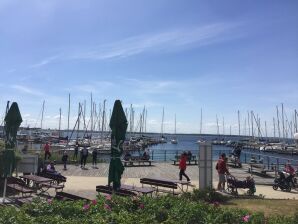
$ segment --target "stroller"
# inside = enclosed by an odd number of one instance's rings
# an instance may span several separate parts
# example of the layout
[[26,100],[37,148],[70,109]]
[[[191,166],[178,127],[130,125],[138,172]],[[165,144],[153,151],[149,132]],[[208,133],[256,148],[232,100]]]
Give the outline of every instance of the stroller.
[[244,189],[248,188],[247,194],[250,195],[254,195],[255,191],[256,193],[255,183],[254,179],[250,176],[248,177],[243,181],[237,180],[234,176],[230,175],[228,176],[227,177],[227,191],[232,194],[238,195],[238,188],[242,188]]

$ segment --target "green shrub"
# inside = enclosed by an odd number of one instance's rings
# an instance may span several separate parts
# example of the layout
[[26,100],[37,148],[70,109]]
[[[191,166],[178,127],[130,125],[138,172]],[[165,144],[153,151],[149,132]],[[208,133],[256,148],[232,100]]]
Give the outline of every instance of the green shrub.
[[213,189],[207,188],[202,190],[200,189],[194,189],[193,193],[191,194],[187,194],[183,196],[186,197],[192,200],[197,201],[203,201],[211,203],[216,202],[224,202],[228,200],[229,199],[228,197],[221,194],[215,191],[215,189]]
[[108,223],[113,224],[155,224],[159,223],[170,224],[178,223],[189,224],[220,224],[224,223],[229,224],[239,224],[243,223],[258,224],[268,223],[273,224],[288,224],[297,222],[297,215],[292,217],[280,216],[273,216],[266,219],[262,213],[249,212],[248,210],[227,208],[216,203],[211,203],[214,199],[218,200],[218,195],[213,196],[213,191],[205,191],[206,195],[199,191],[195,192],[178,197],[169,195],[155,198],[147,197],[121,197],[113,195],[112,197],[98,196],[96,200],[90,202],[82,201],[75,202],[50,200],[44,201],[37,199],[30,204],[24,206],[19,209],[11,207],[0,207],[0,223],[11,224],[76,224]]

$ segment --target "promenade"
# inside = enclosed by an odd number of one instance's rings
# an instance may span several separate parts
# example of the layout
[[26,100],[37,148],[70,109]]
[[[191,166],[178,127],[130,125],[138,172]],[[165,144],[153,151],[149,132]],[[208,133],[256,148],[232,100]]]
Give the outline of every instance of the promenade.
[[[92,199],[96,198],[97,192],[95,191],[96,185],[106,185],[108,180],[108,175],[109,163],[100,163],[97,165],[98,169],[93,169],[91,164],[87,164],[86,169],[81,169],[80,166],[68,165],[68,170],[64,171],[62,165],[57,165],[56,168],[58,172],[67,177],[66,187],[64,191]],[[153,178],[160,178],[177,180],[179,172],[178,166],[175,166],[167,162],[155,162],[153,166],[131,167],[126,167],[122,179],[122,184],[133,184],[136,186],[142,186],[139,182],[140,178],[148,177]],[[275,176],[265,176],[253,175],[256,183],[256,195],[264,195],[268,200],[269,198],[276,199],[298,199],[298,191],[292,190],[292,192],[283,192],[280,190],[274,191],[271,187]],[[192,185],[197,188],[199,184],[199,169],[197,165],[187,166],[186,174],[190,177]],[[248,168],[244,165],[242,169],[236,168],[230,168],[230,173],[238,179],[243,180],[250,174],[247,172]],[[217,183],[217,173],[215,169],[215,164],[214,162],[213,171],[213,185],[216,189]],[[238,189],[239,194],[244,194],[248,189]]]

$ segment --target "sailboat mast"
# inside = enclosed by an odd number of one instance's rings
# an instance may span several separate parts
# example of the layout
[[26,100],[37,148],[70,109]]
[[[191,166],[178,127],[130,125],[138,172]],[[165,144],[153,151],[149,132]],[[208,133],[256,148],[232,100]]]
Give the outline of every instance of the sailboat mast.
[[278,132],[279,142],[281,137],[280,127],[279,114],[278,106],[276,106],[277,116],[277,126]]
[[92,91],[91,94],[91,100],[90,98],[91,102],[91,106],[90,104],[91,108],[90,115],[91,124],[90,131],[90,138],[89,142],[91,142],[91,140],[93,129],[93,116],[94,110],[93,112],[94,108],[93,102]]
[[275,118],[273,116],[273,120],[274,134],[274,138],[276,138],[276,129],[275,122]]
[[225,125],[224,116],[223,119],[223,135],[225,135]]
[[240,125],[240,112],[238,109],[238,128],[239,130],[238,135],[240,136],[241,133],[240,128],[241,128]]
[[145,115],[145,134],[147,131],[147,110],[146,108]]
[[43,128],[43,124],[44,112],[45,101],[44,99],[42,107],[42,111],[41,124],[40,123],[41,130]]
[[247,118],[248,126],[248,136],[250,136],[250,120],[249,111],[247,111],[247,116],[248,114]]
[[59,137],[61,137],[61,108],[59,108]]
[[218,118],[216,114],[216,118],[217,128],[217,134],[219,138],[219,129]]
[[78,121],[77,134],[77,138],[76,136],[77,142],[79,137],[80,123],[81,109],[81,105],[79,102],[78,115]]
[[252,138],[254,138],[254,132],[253,119],[253,111],[251,111],[251,128]]
[[297,129],[297,112],[295,108],[294,115],[294,123],[295,133],[297,133],[298,132]]
[[285,130],[284,117],[284,110],[283,103],[281,104],[282,108],[282,122],[283,136],[283,141],[285,137]]
[[246,125],[246,119],[245,117],[244,124],[244,134],[246,137],[247,132]]
[[132,116],[133,118],[133,114],[132,103],[130,106],[130,139],[132,136],[133,122]]
[[[70,94],[69,92],[68,103],[68,118],[67,131],[69,131],[70,115]],[[68,134],[67,133],[67,135],[68,135]]]
[[84,108],[83,115],[84,127],[85,131],[87,129],[86,124],[86,100],[84,100]]
[[265,123],[265,134],[266,140],[268,138],[267,127],[267,122],[265,121],[264,125]]
[[164,109],[163,107],[162,117],[161,130],[161,134],[163,138],[163,130],[164,116]]
[[202,133],[202,107],[201,109],[201,114],[200,119],[201,117],[200,122],[200,136]]
[[103,105],[102,119],[102,123],[101,136],[101,144],[103,141],[103,134],[105,122],[105,108],[106,100],[104,100]]

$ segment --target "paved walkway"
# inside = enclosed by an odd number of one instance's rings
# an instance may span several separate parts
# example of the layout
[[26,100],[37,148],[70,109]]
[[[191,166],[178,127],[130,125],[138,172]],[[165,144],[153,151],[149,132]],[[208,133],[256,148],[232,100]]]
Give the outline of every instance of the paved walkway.
[[[90,163],[85,171],[78,166],[72,165],[68,165],[68,170],[64,171],[62,165],[57,165],[56,169],[67,177],[65,192],[74,193],[91,199],[95,198],[97,193],[95,192],[96,185],[106,185],[107,182],[109,163],[98,163],[98,169],[93,169]],[[127,184],[133,184],[140,187],[139,179],[145,177],[157,178],[172,179],[177,180],[179,172],[178,166],[175,166],[170,163],[162,163],[156,163],[152,166],[136,167],[126,167],[122,179],[122,183]],[[273,177],[271,176],[266,177],[254,175],[254,178],[257,184],[257,190],[256,195],[263,194],[265,198],[288,199],[298,199],[298,191],[286,192],[279,191],[274,191],[271,184],[273,183]],[[187,166],[186,174],[190,177],[192,184],[196,187],[198,187],[199,181],[199,169],[197,165]],[[240,169],[230,168],[230,172],[239,180],[244,180],[249,174],[247,172],[247,167]],[[213,184],[215,188],[217,184],[217,174],[214,167],[213,174]],[[248,190],[246,189],[238,189],[239,193],[242,194]]]

